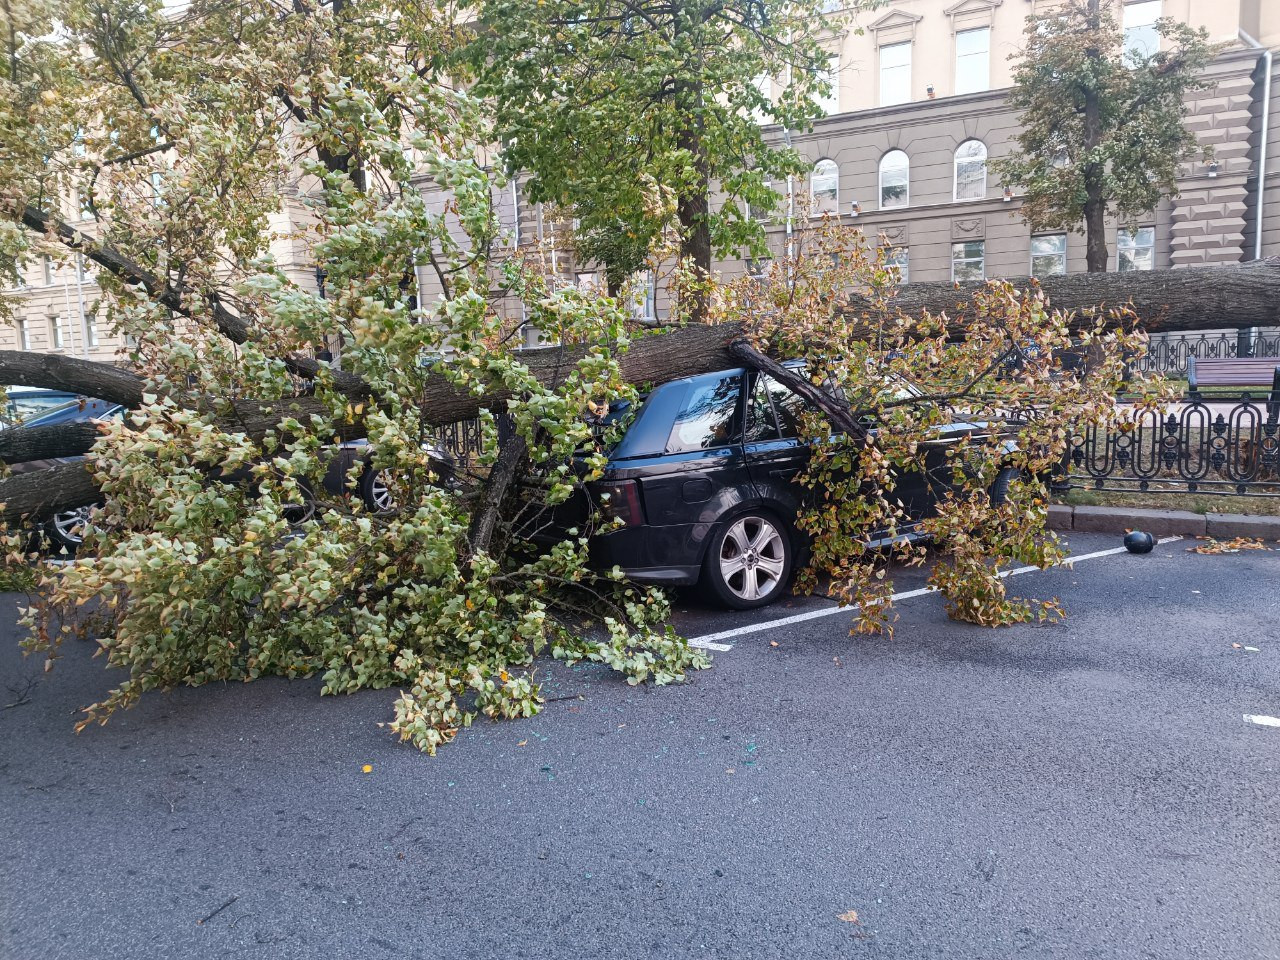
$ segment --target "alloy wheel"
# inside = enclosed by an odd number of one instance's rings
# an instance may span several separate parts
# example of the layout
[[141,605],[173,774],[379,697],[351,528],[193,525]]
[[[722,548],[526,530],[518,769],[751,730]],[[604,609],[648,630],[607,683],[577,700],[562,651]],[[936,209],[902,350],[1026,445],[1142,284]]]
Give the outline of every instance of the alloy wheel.
[[738,598],[745,601],[755,601],[776,590],[785,570],[786,550],[782,534],[770,521],[761,517],[749,516],[735,521],[725,535],[721,545],[719,558],[720,572],[725,585]]

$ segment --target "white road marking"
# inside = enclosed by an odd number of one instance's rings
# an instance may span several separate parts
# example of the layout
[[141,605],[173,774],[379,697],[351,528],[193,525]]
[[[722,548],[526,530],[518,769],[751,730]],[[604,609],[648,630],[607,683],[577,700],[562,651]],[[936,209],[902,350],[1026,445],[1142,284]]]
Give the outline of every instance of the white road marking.
[[1263,715],[1253,715],[1245,714],[1243,717],[1244,722],[1263,726],[1280,727],[1280,718]]
[[[723,652],[733,649],[731,645],[720,641],[772,628],[791,625],[840,614],[852,614],[857,608],[850,606],[833,606],[805,612],[800,614],[695,637],[688,640],[689,646]],[[1060,564],[1052,565],[1072,568],[1075,563],[1126,552],[1126,548],[1118,547],[1065,558]],[[896,602],[936,592],[936,587],[926,587],[894,594],[891,599]],[[998,575],[1002,578],[1039,571],[1041,567],[1025,566],[1004,571]],[[1157,546],[1181,540],[1182,536],[1171,536],[1157,540]]]

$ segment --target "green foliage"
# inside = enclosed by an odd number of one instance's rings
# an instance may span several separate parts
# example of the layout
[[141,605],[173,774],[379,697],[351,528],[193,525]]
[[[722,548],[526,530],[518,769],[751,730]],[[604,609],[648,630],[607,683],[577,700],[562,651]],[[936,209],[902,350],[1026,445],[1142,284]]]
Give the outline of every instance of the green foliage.
[[1166,17],[1156,22],[1162,48],[1149,54],[1125,49],[1111,0],[1068,0],[1048,12],[1027,17],[1024,49],[1011,57],[1017,61],[1009,104],[1022,111],[1015,152],[990,164],[1002,181],[1024,191],[1022,214],[1034,229],[1080,229],[1091,204],[1130,223],[1153,209],[1163,196],[1175,193],[1178,166],[1203,151],[1184,125],[1184,95],[1205,85],[1199,73],[1220,48],[1209,45],[1207,32]]
[[[466,53],[479,95],[492,101],[505,164],[530,176],[524,187],[531,200],[558,204],[577,218],[577,250],[604,265],[612,290],[643,265],[662,234],[678,220],[682,199],[691,209],[706,201],[713,183],[719,184],[720,209],[684,213],[680,226],[687,230],[704,221],[716,249],[760,251],[764,236],[757,222],[745,215],[744,199],[763,212],[776,207],[777,195],[767,183],[806,172],[795,151],[767,146],[761,134],[761,121],[803,130],[821,114],[815,100],[828,86],[823,76],[829,61],[820,30],[840,31],[842,16],[822,13],[823,0],[638,0],[485,0],[475,41]],[[777,96],[766,96],[757,81],[768,77]]]
[[[827,221],[797,237],[794,256],[772,266],[762,286],[748,278],[722,292],[716,308],[726,316],[747,318],[760,345],[778,356],[804,359],[807,379],[840,399],[869,430],[864,437],[835,431],[816,408],[803,415],[802,431],[814,451],[800,481],[809,491],[796,523],[808,536],[810,561],[797,580],[800,589],[823,589],[855,608],[854,632],[874,632],[890,628],[893,586],[887,561],[924,564],[926,547],[902,540],[889,549],[872,549],[873,542],[904,532],[911,521],[901,488],[926,483],[938,498],[937,511],[915,527],[935,548],[928,582],[942,593],[951,617],[986,626],[1060,617],[1058,602],[1008,597],[1002,573],[1012,563],[1049,567],[1066,555],[1048,526],[1046,478],[1062,463],[1070,434],[1083,425],[1108,423],[1125,416],[1112,400],[1126,375],[1125,356],[1142,353],[1145,337],[1124,331],[1124,311],[1105,311],[1083,333],[1072,333],[1068,316],[1049,310],[1041,294],[994,281],[977,294],[959,335],[947,316],[907,316],[893,310],[897,272],[867,248],[861,235]],[[868,291],[875,308],[869,317],[839,308],[839,292],[852,287]],[[993,502],[991,490],[1002,472],[1015,475],[1005,502]],[[963,433],[940,433],[944,425],[969,424]],[[1063,362],[1079,356],[1091,357],[1087,365]]]
[[[23,73],[28,104],[83,97],[67,115],[82,118],[84,151],[67,147],[48,165],[21,145],[65,139],[65,117],[6,113],[5,155],[15,158],[11,200],[55,209],[45,167],[65,172],[65,187],[92,191],[102,242],[187,294],[183,317],[113,276],[101,277],[108,318],[138,341],[131,360],[149,377],[145,403],[107,431],[88,459],[106,501],[76,562],[45,573],[27,619],[30,649],[53,655],[68,634],[91,635],[127,677],[82,722],[102,722],[152,689],[267,676],[321,676],[324,694],[402,686],[391,730],[430,753],[479,715],[532,716],[541,701],[529,667],[543,653],[564,650],[610,664],[633,682],[675,680],[708,661],[668,630],[663,597],[587,567],[588,529],[547,551],[535,546],[504,508],[495,538],[478,544],[470,526],[493,494],[487,479],[500,447],[496,419],[485,419],[482,455],[451,484],[443,482],[422,417],[428,386],[441,377],[465,392],[511,391],[505,414],[531,450],[518,506],[544,511],[572,493],[575,460],[586,478],[599,474],[603,444],[582,416],[592,403],[635,396],[618,371],[631,337],[617,304],[553,289],[519,263],[496,265],[486,256],[498,231],[489,202],[493,185],[476,152],[489,135],[474,104],[435,76],[455,23],[442,8],[392,2],[282,14],[273,3],[197,3],[174,19],[153,6],[109,0],[104,7],[64,9],[70,42],[51,52],[58,69]],[[527,298],[529,317],[585,354],[551,387],[530,376],[491,288],[497,267]],[[345,467],[346,491],[325,488],[342,438],[367,437],[370,466],[390,478],[395,504],[382,513],[365,506],[352,490],[365,467],[359,456]],[[370,396],[353,399],[327,366],[310,382],[293,375],[284,357],[310,354],[316,344],[339,345],[342,374],[363,377]],[[425,258],[449,281],[441,300],[412,310],[405,270]],[[302,261],[325,265],[327,299],[309,290],[310,274],[275,258],[294,243]],[[249,326],[249,341],[235,344],[215,330],[215,308],[228,306]],[[425,170],[452,195],[447,210],[429,207],[415,179]],[[277,235],[282,213],[306,229]],[[298,524],[290,510],[307,501],[315,512]]]

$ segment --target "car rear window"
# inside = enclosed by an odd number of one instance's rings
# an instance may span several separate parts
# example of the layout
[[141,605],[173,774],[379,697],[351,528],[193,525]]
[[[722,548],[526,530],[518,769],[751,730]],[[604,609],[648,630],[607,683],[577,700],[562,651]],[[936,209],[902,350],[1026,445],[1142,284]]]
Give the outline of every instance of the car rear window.
[[737,443],[741,438],[741,373],[736,371],[713,378],[699,379],[691,383],[673,425],[667,444],[667,453],[689,452],[716,448]]

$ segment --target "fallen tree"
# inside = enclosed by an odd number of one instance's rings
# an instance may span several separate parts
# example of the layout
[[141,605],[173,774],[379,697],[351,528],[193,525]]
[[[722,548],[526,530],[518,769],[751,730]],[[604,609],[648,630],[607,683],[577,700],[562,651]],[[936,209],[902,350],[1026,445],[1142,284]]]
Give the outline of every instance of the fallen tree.
[[[1230,265],[1116,273],[1087,273],[1047,277],[1042,279],[1008,278],[1017,289],[1040,288],[1053,308],[1076,316],[1076,328],[1091,325],[1094,313],[1116,307],[1127,307],[1139,327],[1149,334],[1213,329],[1273,326],[1280,324],[1280,258],[1276,257]],[[983,282],[969,281],[960,283],[942,282],[911,283],[898,288],[891,302],[894,309],[910,316],[946,313],[954,322],[953,333],[962,334],[964,322],[973,316],[975,296],[984,286]],[[846,311],[873,324],[883,318],[882,304],[856,295],[849,298]]]
[[[1128,321],[1147,334],[1280,324],[1280,259],[1271,258],[1236,266],[1059,277],[1008,281],[1017,289],[1041,289],[1050,308],[1069,314],[1073,332],[1092,326],[1099,311],[1122,306],[1132,312]],[[722,323],[673,329],[640,336],[619,358],[622,375],[628,382],[642,386],[750,362],[760,366],[743,340],[744,323]],[[142,401],[143,380],[116,366],[61,356],[0,350],[0,382],[65,390],[134,407]],[[985,284],[920,283],[901,286],[887,303],[850,295],[842,311],[857,331],[868,337],[898,316],[947,315],[951,337],[962,335],[974,319],[973,302]],[[499,384],[466,391],[439,373],[424,377],[416,398],[424,426],[440,426],[475,418],[484,409],[498,409],[517,396],[513,389]],[[63,510],[93,502],[96,495],[72,469],[49,475],[42,489],[10,479],[0,480],[0,519],[13,520],[29,514]],[[20,428],[0,433],[0,460],[9,463],[86,454],[99,433],[84,423],[42,429],[37,438]],[[325,405],[306,396],[267,405],[241,399],[216,422],[259,439],[288,417],[303,418],[324,412]],[[565,345],[525,350],[518,358],[534,381],[551,388],[562,382],[594,349],[585,345]],[[348,396],[369,397],[374,389],[358,377],[344,372],[333,387]],[[295,357],[288,366],[315,376],[322,370],[314,361],[302,363]],[[343,430],[343,440],[363,435],[358,422]],[[103,256],[102,262],[124,271],[123,258]],[[186,398],[195,406],[210,406],[208,398]],[[236,328],[244,343],[252,328]],[[133,275],[125,271],[119,279],[131,283]],[[1224,312],[1230,303],[1238,306],[1229,316]]]
[[[951,492],[923,522],[940,547],[931,575],[956,617],[988,625],[1053,615],[1054,606],[1009,599],[1000,571],[1011,562],[1049,565],[1063,555],[1045,525],[1043,468],[1062,453],[1067,424],[1113,415],[1112,392],[1134,338],[1106,326],[1121,315],[1067,318],[1007,284],[966,292],[973,304],[957,308],[955,288],[902,292],[833,311],[849,289],[875,289],[877,276],[855,234],[826,223],[761,285],[749,278],[710,289],[711,323],[641,333],[619,301],[588,295],[503,243],[481,145],[494,142],[474,101],[456,96],[445,55],[456,28],[444,8],[382,0],[317,5],[194,1],[187,15],[116,0],[92,4],[18,5],[26,42],[0,70],[0,150],[8,166],[0,192],[0,273],[45,256],[86,258],[99,269],[99,321],[132,336],[132,369],[0,353],[0,382],[53,386],[119,402],[135,412],[120,422],[0,435],[0,457],[10,462],[87,454],[85,460],[0,480],[9,562],[24,561],[30,515],[100,501],[82,557],[55,570],[32,563],[40,582],[26,621],[29,648],[54,658],[64,637],[90,637],[127,676],[84,720],[100,722],[149,691],[181,684],[320,674],[325,694],[399,685],[393,731],[430,752],[478,716],[530,716],[541,700],[528,665],[539,655],[604,662],[634,682],[673,682],[707,661],[670,629],[666,596],[591,565],[590,544],[616,523],[577,499],[580,481],[602,478],[619,425],[583,415],[637,400],[641,386],[744,363],[762,368],[818,409],[795,414],[812,450],[808,497],[793,519],[814,547],[805,585],[827,576],[869,629],[885,627],[892,579],[862,556],[864,542],[907,521],[893,479],[930,468],[947,474]],[[1013,447],[980,431],[945,449],[931,443],[954,401],[983,423],[1011,405],[1044,411]],[[424,437],[436,426],[479,417],[476,471],[444,484]],[[350,471],[349,485],[383,482],[380,500],[326,484],[335,441],[368,437],[373,470]],[[1062,371],[1054,358],[1085,328],[1098,346],[1086,371]],[[88,233],[52,215],[71,191],[102,217]],[[1216,284],[1222,274],[1188,270],[1176,301],[1150,323],[1182,322],[1191,283]],[[272,258],[279,250],[324,270],[324,297]],[[518,351],[522,321],[565,346]],[[419,264],[435,276],[439,297],[419,304],[412,275]],[[450,195],[442,210],[420,191],[424,170]],[[691,426],[716,403],[737,410],[731,379],[724,395],[688,412]],[[993,378],[1015,349],[1024,355],[1016,376]],[[1144,303],[1157,304],[1161,278],[1127,279],[1152,288]],[[705,448],[722,440],[718,428],[692,440]],[[1274,280],[1274,263],[1239,275]],[[901,396],[901,376],[921,385],[920,395]],[[782,362],[803,355],[808,380]],[[318,361],[319,346],[332,346],[337,364]]]

